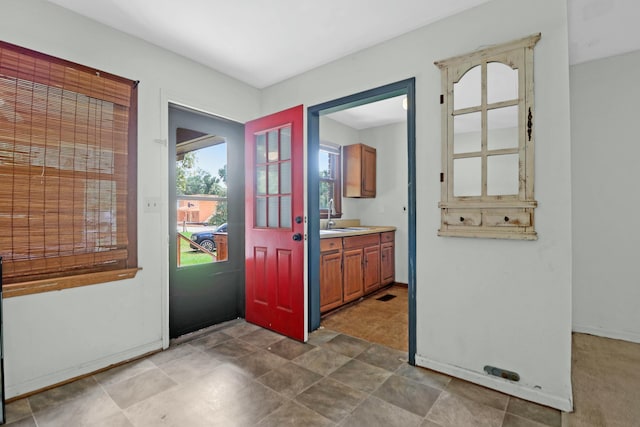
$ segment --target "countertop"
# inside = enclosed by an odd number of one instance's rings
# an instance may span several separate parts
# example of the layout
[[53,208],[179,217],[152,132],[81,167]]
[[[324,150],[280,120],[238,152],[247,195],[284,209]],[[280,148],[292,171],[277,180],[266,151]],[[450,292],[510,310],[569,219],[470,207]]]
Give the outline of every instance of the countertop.
[[320,229],[320,239],[328,238],[346,237],[370,234],[380,233],[384,232],[395,231],[397,227],[389,226],[353,226],[351,227],[343,227],[345,228],[336,227],[328,230],[324,229]]

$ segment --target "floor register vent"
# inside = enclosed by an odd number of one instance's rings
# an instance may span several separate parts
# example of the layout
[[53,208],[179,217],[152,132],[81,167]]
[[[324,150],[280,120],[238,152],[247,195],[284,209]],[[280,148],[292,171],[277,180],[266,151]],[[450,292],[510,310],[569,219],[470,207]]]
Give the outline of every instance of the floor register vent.
[[520,380],[520,377],[518,373],[487,365],[484,368],[484,370],[487,374],[499,377],[516,382]]

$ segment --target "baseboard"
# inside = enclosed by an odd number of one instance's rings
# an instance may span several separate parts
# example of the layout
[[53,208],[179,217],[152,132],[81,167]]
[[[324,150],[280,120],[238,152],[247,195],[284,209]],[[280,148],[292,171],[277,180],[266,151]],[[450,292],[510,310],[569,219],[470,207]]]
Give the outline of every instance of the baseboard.
[[489,388],[527,400],[568,412],[573,411],[573,403],[571,399],[546,393],[535,389],[527,388],[523,386],[506,380],[447,364],[432,360],[423,356],[415,355],[415,365],[430,369],[480,385]]
[[603,337],[608,338],[622,340],[627,341],[635,343],[640,343],[640,334],[631,332],[609,330],[600,328],[581,325],[573,325],[572,331],[577,333],[581,333]]
[[5,399],[12,399],[16,397],[31,394],[36,391],[44,390],[56,385],[60,385],[87,375],[100,371],[104,369],[158,350],[162,349],[162,339],[154,342],[140,346],[102,358],[91,361],[84,364],[46,375],[18,384],[5,384]]

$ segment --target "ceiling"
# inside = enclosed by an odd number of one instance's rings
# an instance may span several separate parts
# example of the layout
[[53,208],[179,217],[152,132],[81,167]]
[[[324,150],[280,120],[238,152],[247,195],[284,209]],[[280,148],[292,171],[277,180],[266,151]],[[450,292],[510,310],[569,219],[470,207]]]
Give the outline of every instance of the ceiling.
[[[257,88],[264,88],[306,71],[486,2],[490,0],[336,0],[314,1],[286,0],[244,0],[240,1],[218,0],[155,0],[151,8],[148,0],[47,0],[65,8],[194,60]],[[571,65],[640,49],[640,3],[636,0],[567,0],[569,16],[569,54]],[[381,120],[388,121],[391,117],[383,117],[383,108],[377,108]],[[364,105],[358,108],[373,117]]]

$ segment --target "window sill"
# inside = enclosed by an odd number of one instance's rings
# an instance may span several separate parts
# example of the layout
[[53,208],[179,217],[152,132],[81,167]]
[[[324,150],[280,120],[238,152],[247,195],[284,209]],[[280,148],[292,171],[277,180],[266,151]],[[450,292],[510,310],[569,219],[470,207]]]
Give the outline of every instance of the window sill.
[[8,298],[40,293],[54,291],[96,284],[128,279],[134,278],[141,268],[130,268],[123,269],[91,273],[33,281],[3,285],[2,289],[4,298]]

